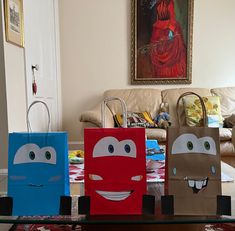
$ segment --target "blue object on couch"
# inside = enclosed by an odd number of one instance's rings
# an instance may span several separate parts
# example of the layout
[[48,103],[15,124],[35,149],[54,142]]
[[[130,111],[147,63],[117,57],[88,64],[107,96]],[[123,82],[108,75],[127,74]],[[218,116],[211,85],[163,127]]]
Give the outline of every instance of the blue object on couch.
[[161,149],[159,145],[157,140],[146,140],[146,159],[159,160],[165,160],[165,154],[163,149]]

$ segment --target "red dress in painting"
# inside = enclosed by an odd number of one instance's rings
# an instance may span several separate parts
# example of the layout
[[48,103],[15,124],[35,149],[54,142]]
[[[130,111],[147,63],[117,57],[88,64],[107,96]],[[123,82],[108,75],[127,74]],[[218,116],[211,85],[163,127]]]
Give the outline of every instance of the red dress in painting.
[[159,0],[156,5],[157,21],[153,24],[153,28],[151,38],[151,46],[150,55],[154,73],[154,77],[165,78],[182,78],[186,76],[186,50],[183,37],[181,28],[179,24],[175,19],[174,4],[174,0]]

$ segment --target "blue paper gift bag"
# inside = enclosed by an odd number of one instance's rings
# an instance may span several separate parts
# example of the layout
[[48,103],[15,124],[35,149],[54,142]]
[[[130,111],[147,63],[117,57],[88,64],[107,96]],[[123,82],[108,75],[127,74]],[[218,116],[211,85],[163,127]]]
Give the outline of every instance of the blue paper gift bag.
[[[68,149],[67,132],[50,132],[50,114],[49,109],[46,103],[42,101],[34,101],[29,107],[27,111],[27,122],[28,132],[20,133],[10,133],[9,136],[8,161],[8,196],[13,198],[13,215],[23,216],[38,215],[59,215],[60,211],[60,200],[62,196],[69,196],[70,193],[69,184]],[[29,132],[32,131],[29,120],[29,112],[32,106],[38,103],[43,104],[46,108],[48,115],[48,128],[47,132]]]
[[13,215],[59,215],[60,196],[69,196],[69,182],[68,159],[67,134],[66,132],[51,132],[49,133],[9,133],[9,148],[8,171],[8,196],[13,197]]

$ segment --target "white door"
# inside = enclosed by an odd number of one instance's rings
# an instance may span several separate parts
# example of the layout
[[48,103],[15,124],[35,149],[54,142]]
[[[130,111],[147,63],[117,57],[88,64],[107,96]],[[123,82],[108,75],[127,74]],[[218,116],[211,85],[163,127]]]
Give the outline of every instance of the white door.
[[[58,82],[56,48],[56,17],[56,0],[24,0],[24,5],[25,51],[25,60],[27,91],[27,101],[28,107],[33,101],[38,100],[44,101],[49,107],[51,118],[51,130],[58,130],[60,119],[58,103],[60,101],[58,98]],[[33,131],[45,131],[47,128],[47,114],[45,109],[41,103],[33,106],[29,113],[29,117]],[[35,81],[37,88],[36,94],[33,93],[32,86],[35,75]],[[37,65],[38,68],[33,68]]]

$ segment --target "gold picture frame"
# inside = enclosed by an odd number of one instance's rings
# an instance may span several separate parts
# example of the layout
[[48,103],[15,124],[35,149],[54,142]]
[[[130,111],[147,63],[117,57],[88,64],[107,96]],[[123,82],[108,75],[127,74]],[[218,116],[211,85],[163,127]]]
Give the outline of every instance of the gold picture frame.
[[[140,84],[144,85],[159,84],[191,84],[192,80],[192,48],[193,26],[193,6],[194,0],[131,0],[131,84]],[[169,8],[162,9],[167,6]],[[164,17],[168,17],[167,21]]]
[[16,45],[20,47],[24,47],[24,36],[23,17],[23,0],[6,0],[4,1],[5,15],[5,29],[6,41]]

